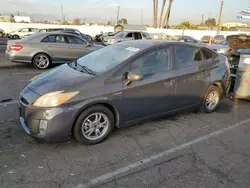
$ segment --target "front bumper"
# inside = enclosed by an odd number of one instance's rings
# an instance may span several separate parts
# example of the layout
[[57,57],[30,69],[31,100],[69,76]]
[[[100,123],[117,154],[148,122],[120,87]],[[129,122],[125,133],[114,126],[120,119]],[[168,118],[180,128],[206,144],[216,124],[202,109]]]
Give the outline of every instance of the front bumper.
[[[26,88],[25,87],[25,91],[21,93],[19,102],[18,104],[20,116],[20,122],[22,126],[26,133],[33,137],[45,140],[46,141],[68,141],[71,137],[71,132],[73,124],[75,118],[77,113],[76,109],[68,107],[62,106],[61,107],[49,108],[35,107],[30,104],[28,100],[24,98],[23,93],[31,92],[25,97],[29,96],[33,100],[34,98],[38,98],[38,95]],[[41,129],[41,122],[46,122],[47,124],[46,128]]]

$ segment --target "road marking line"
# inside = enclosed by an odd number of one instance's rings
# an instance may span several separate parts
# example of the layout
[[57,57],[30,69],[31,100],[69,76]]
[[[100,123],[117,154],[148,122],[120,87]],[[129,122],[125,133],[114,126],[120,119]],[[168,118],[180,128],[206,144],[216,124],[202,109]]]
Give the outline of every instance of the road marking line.
[[4,107],[8,105],[15,104],[19,103],[18,102],[17,100],[14,101],[2,103],[0,103],[0,107],[4,106]]
[[44,72],[24,72],[22,73],[12,73],[12,75],[19,75],[32,74],[40,74]]
[[[163,157],[169,155],[173,153],[189,147],[192,145],[199,143],[208,139],[219,135],[225,132],[243,125],[247,123],[250,123],[250,119],[249,119],[242,121],[231,126],[211,133],[207,135],[198,138],[168,150],[162,152],[152,156],[136,162],[124,167],[108,173],[104,175],[98,177],[91,180],[85,184],[80,184],[75,187],[76,188],[91,188],[108,182],[113,180],[117,178],[119,178],[132,174],[128,172],[134,170],[133,173],[139,171],[135,169],[140,167],[140,170],[144,169],[150,166],[150,164],[154,163],[155,164],[155,165],[163,162],[163,161],[156,163],[153,162],[157,160],[158,160]],[[250,124],[247,125],[250,126]]]

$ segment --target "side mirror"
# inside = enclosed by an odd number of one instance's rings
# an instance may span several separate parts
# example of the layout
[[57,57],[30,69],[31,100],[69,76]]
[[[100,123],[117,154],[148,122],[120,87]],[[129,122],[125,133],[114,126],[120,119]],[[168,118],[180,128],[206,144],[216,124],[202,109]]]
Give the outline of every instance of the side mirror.
[[132,82],[135,81],[139,81],[143,80],[143,76],[137,73],[127,72],[126,72],[123,77],[123,81],[124,80],[128,81],[126,83],[126,85],[128,85]]
[[86,43],[85,46],[86,47],[91,47],[91,44],[90,43]]

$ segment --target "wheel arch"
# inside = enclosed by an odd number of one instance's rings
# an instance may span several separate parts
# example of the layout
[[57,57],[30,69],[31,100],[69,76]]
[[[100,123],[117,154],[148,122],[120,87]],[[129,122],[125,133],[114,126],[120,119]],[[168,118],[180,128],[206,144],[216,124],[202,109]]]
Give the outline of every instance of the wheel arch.
[[72,134],[75,126],[75,124],[77,119],[82,112],[87,109],[91,107],[100,105],[104,106],[110,110],[114,116],[115,126],[115,127],[119,127],[120,118],[118,110],[111,104],[107,101],[98,101],[100,102],[90,103],[88,104],[83,106],[77,113],[75,117],[74,116],[74,121],[71,128],[71,132]]

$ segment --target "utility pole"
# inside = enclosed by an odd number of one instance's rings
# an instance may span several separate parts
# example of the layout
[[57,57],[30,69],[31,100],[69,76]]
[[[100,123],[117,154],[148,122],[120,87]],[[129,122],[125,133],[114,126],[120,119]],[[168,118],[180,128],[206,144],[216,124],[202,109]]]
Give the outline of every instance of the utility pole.
[[220,11],[218,20],[217,31],[217,35],[220,31],[220,27],[222,12],[223,10],[224,0],[221,0]]
[[204,15],[202,15],[201,25],[205,24],[204,23]]
[[120,7],[121,6],[118,6],[117,15],[117,24],[118,26],[119,19]]
[[63,9],[63,5],[61,3],[61,23],[65,22],[64,21],[64,16]]

